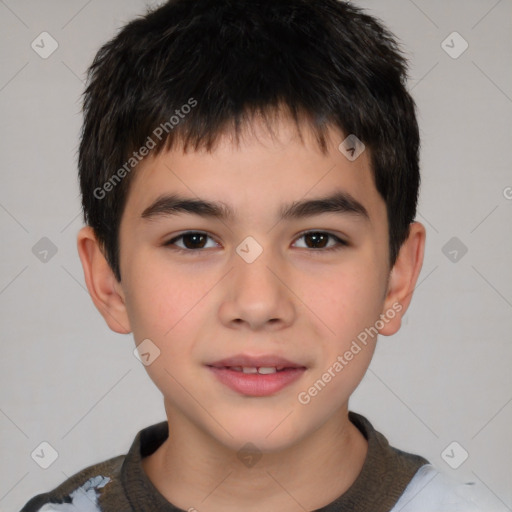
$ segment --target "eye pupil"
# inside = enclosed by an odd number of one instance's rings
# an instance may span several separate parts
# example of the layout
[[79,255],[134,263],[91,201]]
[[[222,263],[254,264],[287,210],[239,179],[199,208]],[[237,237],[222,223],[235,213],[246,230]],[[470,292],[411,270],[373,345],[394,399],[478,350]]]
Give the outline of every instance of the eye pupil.
[[[191,234],[187,234],[183,235],[183,241],[185,246],[190,249],[196,248],[200,248],[204,247],[205,244],[204,244],[206,237],[204,234],[198,233],[195,233]],[[202,238],[203,243],[198,245],[197,242]],[[191,241],[192,239],[192,244],[189,244],[188,241]]]
[[[324,234],[320,233],[309,233],[305,235],[306,240],[311,241],[312,241],[314,246],[323,248],[326,244],[325,243],[328,237]],[[320,240],[320,246],[319,244],[318,246],[319,242]],[[323,241],[324,243],[321,242]]]

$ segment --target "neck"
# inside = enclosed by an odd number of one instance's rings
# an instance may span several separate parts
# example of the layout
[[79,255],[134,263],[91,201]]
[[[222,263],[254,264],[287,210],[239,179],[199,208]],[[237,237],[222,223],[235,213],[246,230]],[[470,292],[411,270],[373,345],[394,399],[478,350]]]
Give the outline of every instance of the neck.
[[205,512],[222,510],[228,512],[242,509],[249,512],[259,510],[279,510],[283,512],[302,510],[315,510],[329,504],[346,491],[356,479],[363,465],[367,451],[367,442],[358,429],[349,421],[346,407],[330,418],[328,422],[307,438],[277,452],[263,453],[256,464],[243,465],[235,452],[189,424],[182,423],[167,411],[171,435],[154,453],[142,461],[143,468],[159,492],[170,502],[181,509]]

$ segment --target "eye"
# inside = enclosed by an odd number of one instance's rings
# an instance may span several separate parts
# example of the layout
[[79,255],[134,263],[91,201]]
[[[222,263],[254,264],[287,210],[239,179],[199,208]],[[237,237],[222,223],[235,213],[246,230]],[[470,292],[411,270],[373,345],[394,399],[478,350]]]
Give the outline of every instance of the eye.
[[[176,246],[179,250],[188,251],[190,252],[198,249],[202,249],[214,247],[218,246],[215,241],[211,246],[207,247],[207,239],[213,240],[210,236],[205,233],[199,232],[195,232],[191,231],[182,234],[170,240],[163,245],[168,246]],[[182,246],[175,242],[182,240]]]
[[[183,233],[164,243],[164,246],[173,248],[179,251],[191,253],[192,252],[199,252],[203,249],[218,247],[218,244],[207,233],[191,231]],[[327,251],[336,250],[349,245],[346,241],[331,233],[320,231],[309,231],[300,235],[296,240],[304,239],[305,245],[298,248],[313,249],[319,252],[320,250]],[[208,238],[213,242],[208,247]],[[329,241],[333,242],[329,246]]]
[[[321,249],[329,251],[332,250],[336,250],[348,245],[348,243],[337,236],[333,234],[327,232],[317,231],[310,231],[305,233],[301,234],[297,240],[304,239],[306,245],[300,248],[313,249]],[[327,246],[329,239],[333,240],[335,244],[328,245]]]

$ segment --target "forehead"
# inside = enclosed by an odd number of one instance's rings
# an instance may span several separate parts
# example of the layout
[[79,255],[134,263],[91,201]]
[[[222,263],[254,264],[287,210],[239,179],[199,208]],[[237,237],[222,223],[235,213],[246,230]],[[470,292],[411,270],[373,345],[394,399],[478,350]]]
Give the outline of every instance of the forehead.
[[340,145],[348,137],[332,126],[326,130],[326,151],[321,149],[316,132],[307,124],[297,125],[288,117],[277,117],[270,127],[258,116],[242,127],[238,139],[229,131],[219,137],[211,150],[201,148],[185,150],[179,145],[155,155],[150,154],[139,164],[132,177],[125,212],[130,216],[139,216],[163,194],[177,193],[181,196],[196,197],[207,200],[223,202],[234,216],[254,217],[258,215],[269,214],[270,209],[282,211],[282,206],[304,198],[326,196],[336,191],[346,193],[363,205],[371,217],[385,214],[385,205],[375,187],[369,150],[365,150],[355,159],[351,158],[350,144]]

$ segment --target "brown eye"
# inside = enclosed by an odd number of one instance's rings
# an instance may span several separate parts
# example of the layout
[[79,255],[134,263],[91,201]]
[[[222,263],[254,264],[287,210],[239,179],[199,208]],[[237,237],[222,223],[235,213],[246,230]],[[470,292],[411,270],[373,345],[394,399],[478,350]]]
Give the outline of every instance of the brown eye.
[[[335,250],[347,245],[349,244],[335,235],[327,232],[315,231],[311,231],[302,234],[297,240],[304,239],[304,246],[300,246],[298,247],[309,249],[323,249],[326,251],[331,250]],[[335,242],[328,245],[332,239]]]
[[307,245],[311,244],[313,248],[324,248],[328,242],[329,236],[324,233],[309,233],[303,236],[305,240]]
[[192,234],[187,234],[182,236],[183,241],[184,245],[187,249],[192,249],[203,248],[206,242],[207,236],[203,234],[197,233]]
[[[177,249],[193,251],[202,249],[207,248],[206,245],[211,237],[204,233],[198,232],[188,232],[180,235],[170,240],[163,245],[168,246],[176,246]],[[176,242],[181,241],[180,244]],[[212,246],[215,247],[216,243]]]

